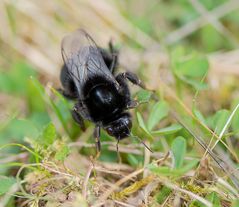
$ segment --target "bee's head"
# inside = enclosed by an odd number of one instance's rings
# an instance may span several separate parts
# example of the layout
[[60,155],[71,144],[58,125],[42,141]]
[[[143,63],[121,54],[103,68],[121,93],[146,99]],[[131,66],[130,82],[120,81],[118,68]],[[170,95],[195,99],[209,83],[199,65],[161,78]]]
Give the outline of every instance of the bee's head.
[[113,121],[108,124],[105,128],[105,129],[109,135],[114,137],[119,140],[120,140],[129,136],[130,136],[130,131],[132,127],[132,124],[130,114],[126,113],[123,113],[123,114]]

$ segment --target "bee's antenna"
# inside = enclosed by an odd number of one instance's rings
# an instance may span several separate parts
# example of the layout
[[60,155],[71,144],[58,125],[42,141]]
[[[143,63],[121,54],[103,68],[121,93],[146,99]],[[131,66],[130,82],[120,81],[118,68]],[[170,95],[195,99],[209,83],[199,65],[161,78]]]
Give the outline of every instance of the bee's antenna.
[[[130,136],[137,139],[140,143],[144,145],[146,149],[150,151],[152,154],[153,152],[150,148],[150,147],[145,144],[143,140],[142,140],[137,136],[134,135],[130,132]],[[125,125],[129,130],[130,131],[130,130],[127,125]],[[119,141],[119,140],[118,139],[118,141]],[[117,142],[117,144],[118,144],[118,143]]]
[[132,134],[131,133],[131,137],[136,138],[140,143],[144,145],[146,149],[150,151],[152,154],[153,152],[150,148],[150,147],[146,145],[144,141],[139,138],[139,137]]

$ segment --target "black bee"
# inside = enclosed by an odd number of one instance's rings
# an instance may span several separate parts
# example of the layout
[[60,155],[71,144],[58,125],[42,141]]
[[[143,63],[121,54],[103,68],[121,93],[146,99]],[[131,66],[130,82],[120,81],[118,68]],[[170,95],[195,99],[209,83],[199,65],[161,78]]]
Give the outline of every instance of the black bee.
[[115,75],[115,70],[117,66],[118,58],[118,52],[113,47],[111,43],[109,44],[110,52],[98,47],[92,38],[86,31],[80,29],[64,37],[61,47],[63,60],[65,64],[62,69],[60,78],[64,89],[62,90],[63,96],[77,101],[72,111],[72,115],[75,121],[84,129],[84,120],[88,120],[95,123],[94,138],[95,136],[97,150],[100,151],[100,128],[105,129],[109,135],[115,137],[118,141],[129,136],[130,136],[132,126],[131,115],[125,111],[138,105],[138,101],[131,100],[130,93],[126,80],[128,80],[144,89],[144,85],[136,75],[130,72],[125,72]]

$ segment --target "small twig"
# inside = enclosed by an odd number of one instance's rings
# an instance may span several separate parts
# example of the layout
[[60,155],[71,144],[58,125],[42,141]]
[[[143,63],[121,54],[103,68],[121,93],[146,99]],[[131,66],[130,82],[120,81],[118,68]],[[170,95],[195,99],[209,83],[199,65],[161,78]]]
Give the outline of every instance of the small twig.
[[99,162],[98,163],[99,165],[106,169],[108,169],[119,172],[120,170],[123,171],[131,172],[134,171],[134,168],[130,166],[125,164],[113,163],[101,162],[103,163]]
[[114,202],[123,206],[128,207],[136,207],[134,206],[126,203],[120,202],[122,201],[113,200]]
[[153,191],[158,187],[159,182],[155,181],[156,182],[152,182],[148,184],[145,188],[143,192],[144,192],[144,202],[147,207],[148,205],[148,198]]
[[95,166],[94,169],[97,171],[109,174],[119,175],[122,176],[123,175],[122,172],[117,171],[109,170],[99,167]]
[[217,177],[217,179],[218,183],[219,183],[225,187],[229,190],[237,197],[239,197],[239,195],[236,189],[231,186],[227,181],[226,183],[226,180],[219,177]]
[[90,164],[89,168],[86,174],[83,184],[82,194],[84,199],[88,198],[87,197],[87,186],[89,179],[90,176],[93,168],[94,168],[93,164]]
[[[127,175],[121,179],[116,182],[115,185],[114,185],[105,192],[104,194],[100,196],[99,200],[100,202],[103,201],[107,200],[107,199],[115,190],[119,188],[119,186],[120,186],[127,181],[133,179],[131,178],[135,177],[140,174],[144,171],[145,167],[144,167],[140,169],[131,173],[128,175]],[[165,157],[154,162],[157,163],[158,163],[164,160],[166,159],[164,158],[168,156],[168,152]]]
[[[147,177],[148,175],[148,169],[147,171],[146,167],[149,163],[150,161],[151,153],[146,147],[144,150],[144,165],[145,169],[144,170],[143,177]],[[150,147],[150,145],[149,141],[146,141],[145,144]]]
[[220,33],[228,38],[228,39],[233,41],[233,45],[234,44],[238,46],[238,41],[232,33],[218,20],[219,19],[210,13],[204,6],[204,5],[197,0],[190,0],[190,1],[192,5],[201,15],[202,16],[207,19],[208,23],[212,23],[210,24]]
[[[178,29],[169,34],[165,39],[166,44],[170,45],[175,43],[175,42],[179,41],[184,38],[193,33],[193,32],[207,24],[207,21],[204,21],[204,17],[202,16],[200,16],[200,17],[184,25]],[[211,11],[211,15],[218,19],[224,16],[232,11],[237,9],[239,5],[238,0],[230,0],[232,1],[227,1],[227,2],[219,6]]]
[[13,155],[3,158],[0,160],[0,164],[3,164],[15,161],[16,160],[23,159],[27,157],[28,155],[28,153],[24,152],[25,153],[16,154],[18,155]]
[[107,199],[114,191],[114,190],[118,189],[118,187],[127,181],[133,178],[134,177],[135,177],[143,172],[144,168],[140,169],[124,177],[115,183],[115,185],[114,185],[101,196],[100,196],[99,200],[102,201],[107,200]]
[[77,176],[73,175],[63,172],[53,169],[47,166],[48,165],[41,164],[42,167],[54,173],[67,176],[68,177],[75,177]]
[[92,207],[101,207],[106,203],[104,202],[99,202],[101,203],[97,203],[91,206]]

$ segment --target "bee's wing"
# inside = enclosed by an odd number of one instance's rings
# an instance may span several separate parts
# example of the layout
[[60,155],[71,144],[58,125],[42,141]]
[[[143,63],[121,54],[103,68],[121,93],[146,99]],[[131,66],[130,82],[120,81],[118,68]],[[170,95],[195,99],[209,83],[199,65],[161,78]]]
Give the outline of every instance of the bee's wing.
[[69,74],[73,79],[79,92],[81,92],[82,87],[87,80],[92,77],[100,75],[104,77],[108,80],[116,84],[118,84],[112,74],[107,67],[99,50],[96,44],[89,34],[85,30],[79,29],[74,32],[64,37],[61,44],[62,56],[67,68]]

